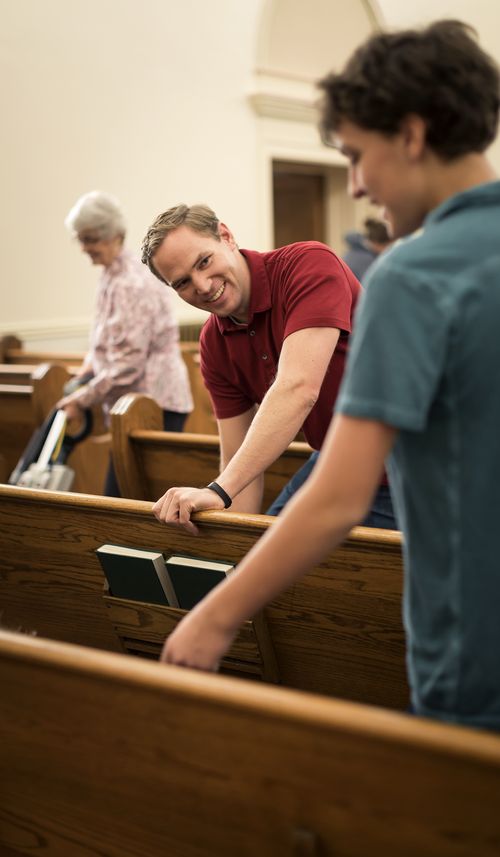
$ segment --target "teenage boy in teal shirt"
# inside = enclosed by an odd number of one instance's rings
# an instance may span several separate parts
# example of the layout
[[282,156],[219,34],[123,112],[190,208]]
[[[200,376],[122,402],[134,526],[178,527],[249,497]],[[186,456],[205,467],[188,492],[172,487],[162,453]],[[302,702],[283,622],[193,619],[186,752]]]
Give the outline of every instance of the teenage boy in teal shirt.
[[165,643],[165,661],[214,670],[242,620],[255,614],[265,603],[341,541],[368,508],[387,456],[397,513],[404,535],[405,583],[404,606],[412,709],[418,714],[485,728],[500,729],[500,573],[497,555],[497,533],[500,514],[500,385],[495,377],[500,360],[500,240],[500,185],[484,153],[496,135],[499,104],[499,73],[493,61],[480,49],[466,25],[444,20],[422,30],[375,35],[357,50],[342,72],[324,79],[323,133],[350,161],[350,193],[383,206],[394,238],[403,239],[372,269],[357,318],[347,369],[333,421],[314,473],[280,518],[232,575],[194,610]]

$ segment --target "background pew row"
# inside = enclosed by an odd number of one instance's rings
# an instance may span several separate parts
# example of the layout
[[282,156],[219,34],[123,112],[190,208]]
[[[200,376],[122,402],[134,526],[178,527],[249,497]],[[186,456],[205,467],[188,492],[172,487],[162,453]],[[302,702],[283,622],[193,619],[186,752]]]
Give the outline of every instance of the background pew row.
[[[67,367],[57,364],[0,364],[0,452],[3,460],[1,481],[7,481],[18,462],[35,430],[40,427],[63,393],[64,384],[72,377]],[[66,463],[76,471],[72,490],[98,494],[102,494],[111,446],[111,436],[105,430],[101,407],[93,408],[93,429],[91,435],[74,448]]]
[[[116,403],[111,412],[111,425],[113,458],[122,496],[136,499],[155,500],[170,487],[183,485],[196,487],[206,485],[217,476],[220,466],[220,448],[218,436],[167,432],[162,431],[162,412],[158,405],[148,397],[137,394],[126,394]],[[263,513],[291,477],[307,460],[312,451],[307,443],[295,442],[266,470],[262,508]]]
[[[184,329],[186,336],[196,336],[196,340],[188,340],[180,342],[181,352],[187,367],[195,407],[186,422],[185,430],[189,432],[209,434],[217,434],[217,424],[214,416],[210,398],[203,383],[200,370],[199,359],[199,348],[197,340],[199,332],[199,325],[188,325],[181,329],[181,336]],[[23,364],[55,363],[65,367],[72,375],[81,365],[86,353],[70,352],[49,352],[26,350],[18,337],[9,334],[0,338],[0,362],[14,365]]]

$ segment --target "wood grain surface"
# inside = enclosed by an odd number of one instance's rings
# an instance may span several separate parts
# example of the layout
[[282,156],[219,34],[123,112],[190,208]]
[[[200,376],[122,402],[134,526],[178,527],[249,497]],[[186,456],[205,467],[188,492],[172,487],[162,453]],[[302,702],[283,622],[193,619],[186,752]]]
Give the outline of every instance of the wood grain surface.
[[[196,515],[201,534],[195,539],[175,526],[163,526],[153,518],[150,503],[0,486],[0,599],[3,622],[10,628],[22,627],[55,639],[116,651],[121,649],[103,600],[104,577],[94,550],[102,544],[111,543],[234,563],[241,559],[274,520],[266,516],[208,512]],[[402,563],[400,536],[397,532],[357,528],[338,549],[272,602],[265,612],[281,681],[287,686],[395,708],[406,708],[408,696],[405,673],[405,647],[401,616]]]
[[[113,456],[122,496],[145,500],[157,500],[169,487],[184,486],[203,487],[218,475],[220,468],[220,446],[218,437],[210,434],[163,432],[161,410],[151,398],[137,394],[127,394],[118,401],[111,412],[111,424]],[[288,448],[265,472],[262,512],[266,510],[289,480],[309,458],[312,450],[307,443],[293,442]]]
[[48,857],[301,857],[494,857],[500,852],[500,815],[497,808],[500,783],[500,739],[495,736],[371,708],[232,679],[0,632],[0,784],[0,853],[8,856],[42,854]]

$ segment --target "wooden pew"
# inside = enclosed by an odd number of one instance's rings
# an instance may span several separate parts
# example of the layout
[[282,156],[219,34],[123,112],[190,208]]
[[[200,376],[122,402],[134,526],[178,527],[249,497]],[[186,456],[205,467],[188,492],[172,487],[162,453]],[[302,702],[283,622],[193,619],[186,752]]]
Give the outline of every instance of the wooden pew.
[[22,364],[0,363],[0,384],[28,385],[32,383],[33,378],[33,374],[36,370],[39,364]]
[[[34,431],[41,425],[63,393],[63,387],[71,376],[71,371],[61,364],[0,364],[0,451],[4,460],[2,471],[3,481],[9,477],[26,447]],[[74,449],[67,462],[75,471],[73,490],[89,493],[102,494],[111,446],[111,435],[105,431],[101,407],[93,409],[94,428],[91,435]]]
[[[199,362],[199,346],[197,341],[180,341],[180,349],[187,368],[194,403],[194,407],[186,422],[185,431],[196,433],[215,434],[219,433],[210,398],[202,379]],[[21,340],[11,334],[0,338],[0,361],[14,365],[23,364],[56,363],[65,367],[73,374],[82,364],[85,354],[76,352],[53,352],[31,351],[23,348]],[[199,325],[189,325],[186,330],[199,330]]]
[[38,639],[0,632],[0,777],[4,787],[0,809],[0,853],[14,857],[40,850],[48,857],[95,855],[139,857],[305,857],[496,857],[500,850],[500,815],[497,808],[500,783],[500,737],[494,735],[277,688],[259,686]]
[[15,334],[2,334],[0,337],[0,363],[9,362],[8,355],[10,351],[22,348],[22,342]]
[[[124,649],[158,656],[164,638],[182,615],[181,611],[114,599],[111,605],[103,596],[104,577],[94,550],[106,543],[163,551],[164,555],[182,554],[237,563],[275,520],[268,517],[209,512],[197,514],[201,534],[195,539],[176,527],[167,527],[153,519],[150,503],[0,486],[0,600],[3,623],[10,628],[22,627],[54,639],[116,651]],[[288,686],[396,708],[405,708],[408,700],[405,671],[405,648],[401,617],[402,562],[400,533],[357,527],[343,545],[277,598],[262,613],[273,651],[262,650],[259,629],[249,623],[241,631],[232,661],[239,673],[237,661],[247,663],[249,671],[267,677],[274,671],[265,665],[274,658],[276,679]]]
[[192,392],[194,407],[185,424],[185,431],[191,433],[218,435],[217,421],[213,412],[211,400],[202,378],[200,367],[199,347],[198,342],[186,342],[180,342],[181,352],[187,368]]
[[[219,437],[184,433],[163,432],[161,410],[151,398],[135,394],[126,394],[116,403],[111,412],[111,424],[113,459],[122,496],[136,499],[155,500],[170,487],[182,485],[204,486],[214,479],[219,471],[220,461]],[[291,477],[308,459],[312,450],[307,443],[294,442],[266,472],[262,508],[264,512]]]
[[8,474],[13,470],[25,448],[35,429],[42,424],[48,414],[62,394],[62,388],[68,377],[66,370],[60,366],[41,364],[33,367],[24,367],[16,376],[15,372],[4,375],[4,382],[0,384],[0,452],[4,457]]
[[[25,356],[30,353],[36,356],[35,362],[61,362],[72,365],[81,365],[84,357],[84,352],[53,352],[31,351],[25,348],[21,339],[16,334],[5,334],[0,336],[0,362],[22,363],[26,362]],[[179,326],[179,334],[180,342],[192,345],[198,343],[199,337],[204,321],[180,321]],[[47,354],[51,354],[51,359],[47,361]]]
[[64,366],[69,370],[74,370],[80,367],[85,356],[85,352],[72,352],[42,351],[25,349],[20,339],[13,335],[8,335],[0,338],[0,354],[1,362],[16,365],[47,363],[52,363]]

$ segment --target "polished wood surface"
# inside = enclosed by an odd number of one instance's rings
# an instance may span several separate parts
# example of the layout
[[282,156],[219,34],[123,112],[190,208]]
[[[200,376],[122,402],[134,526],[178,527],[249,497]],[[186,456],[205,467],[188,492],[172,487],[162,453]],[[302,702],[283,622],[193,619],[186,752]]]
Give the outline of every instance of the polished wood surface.
[[[94,550],[104,543],[111,543],[209,559],[237,563],[275,520],[266,516],[208,512],[196,514],[201,534],[195,539],[177,527],[161,525],[153,517],[150,503],[0,486],[0,599],[4,623],[13,628],[20,626],[48,637],[116,651],[121,647],[107,613],[103,597],[104,578]],[[400,533],[359,527],[353,530],[346,542],[269,604],[265,613],[281,681],[288,686],[396,708],[406,708],[408,697],[405,673],[405,647],[401,616],[402,564]]]
[[32,383],[32,376],[38,364],[20,364],[2,363],[0,366],[0,384],[29,385]]
[[45,364],[28,367],[23,367],[18,374],[14,372],[4,375],[4,383],[0,384],[0,452],[4,457],[9,475],[15,467],[36,428],[40,426],[62,394],[62,387],[69,377],[64,367]]
[[[196,337],[196,341],[185,340],[179,343],[182,356],[186,365],[194,403],[193,411],[189,415],[184,428],[189,432],[213,434],[217,435],[218,431],[210,397],[204,385],[200,369],[199,344]],[[21,340],[11,334],[0,338],[0,363],[4,362],[8,364],[30,364],[49,363],[64,366],[71,375],[81,366],[85,357],[85,352],[34,351],[23,349]],[[200,324],[187,325],[186,331],[199,334]],[[0,370],[0,383],[2,383]]]
[[[161,410],[151,398],[137,394],[126,394],[116,403],[111,412],[111,428],[114,463],[122,496],[136,499],[157,500],[168,488],[183,485],[197,487],[205,486],[216,477],[220,469],[220,447],[218,437],[187,433],[161,432],[162,422]],[[307,443],[295,442],[266,470],[262,508],[263,513],[289,480],[308,459],[313,450]]]
[[[171,633],[187,611],[169,607],[113,597],[105,584],[104,601],[108,610],[108,616],[125,653],[158,659],[166,637]],[[265,614],[261,613],[258,617],[243,624],[231,648],[221,663],[221,672],[226,672],[244,677],[253,676],[272,683],[281,683],[280,674]]]
[[202,379],[200,364],[199,346],[198,342],[180,342],[181,352],[187,368],[194,404],[193,410],[188,417],[185,426],[185,432],[218,435],[218,428],[210,397]]
[[85,356],[85,352],[69,352],[47,351],[32,351],[21,348],[13,348],[6,351],[6,362],[13,364],[38,363],[52,363],[63,366],[69,370],[79,368],[83,362]]
[[11,856],[41,853],[49,857],[256,857],[456,857],[496,857],[500,851],[500,738],[496,736],[358,705],[152,663],[0,631],[0,783],[0,853]]
[[[64,385],[71,379],[71,371],[61,364],[36,363],[32,364],[13,364],[0,364],[0,453],[4,456],[6,479],[10,476],[36,429],[40,427],[63,393]],[[75,472],[73,490],[89,493],[102,494],[111,448],[111,435],[106,432],[101,408],[97,407],[93,409],[93,429],[91,435],[75,447],[69,456],[67,463]]]
[[0,336],[0,363],[11,362],[9,359],[9,352],[12,350],[22,349],[22,342],[15,334],[4,334]]

